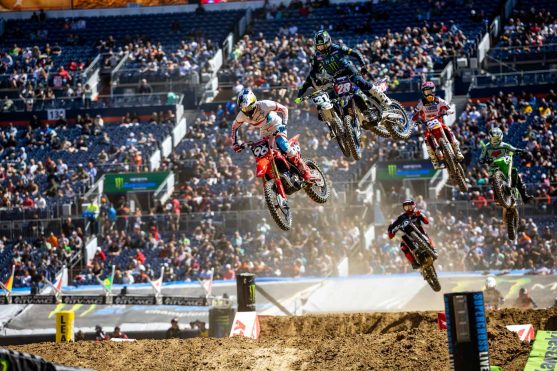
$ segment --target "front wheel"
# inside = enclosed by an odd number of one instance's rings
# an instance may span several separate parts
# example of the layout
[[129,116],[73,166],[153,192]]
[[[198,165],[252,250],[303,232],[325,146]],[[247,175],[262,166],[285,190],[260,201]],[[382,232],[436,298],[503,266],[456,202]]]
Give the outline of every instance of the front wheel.
[[498,170],[496,170],[492,177],[491,181],[494,192],[494,196],[497,201],[503,208],[508,209],[514,206],[514,200],[512,196],[510,187],[508,186],[506,181],[502,172]]
[[347,145],[345,144],[344,139],[343,124],[337,113],[333,111],[333,122],[329,122],[332,128],[335,135],[336,140],[342,153],[345,157],[350,158],[351,156],[351,152]]
[[344,118],[344,124],[345,142],[350,150],[352,157],[356,160],[361,160],[361,147],[359,138],[357,130],[360,130],[355,128],[356,125],[359,125],[356,118],[355,118],[350,115],[346,115]]
[[441,286],[435,269],[433,265],[431,265],[426,267],[422,270],[422,274],[424,278],[429,285],[433,290],[433,291],[438,292],[441,290]]
[[412,126],[410,120],[406,111],[402,105],[398,101],[391,99],[391,104],[386,110],[386,118],[381,120],[384,125],[393,139],[403,140],[407,140],[410,136],[412,131]]
[[292,214],[290,209],[288,205],[287,199],[283,198],[278,192],[277,187],[274,180],[270,180],[264,183],[264,194],[266,203],[272,217],[280,228],[285,231],[289,231],[292,226]]
[[318,179],[315,182],[306,184],[304,188],[305,191],[310,198],[317,203],[324,203],[328,200],[330,193],[329,187],[324,175],[322,171],[318,165],[312,160],[306,160],[306,163],[310,170],[313,176]]

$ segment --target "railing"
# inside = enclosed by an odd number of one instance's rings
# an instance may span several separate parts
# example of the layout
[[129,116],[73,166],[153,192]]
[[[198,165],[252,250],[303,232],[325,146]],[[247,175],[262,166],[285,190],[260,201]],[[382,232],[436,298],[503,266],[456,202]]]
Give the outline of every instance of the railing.
[[83,71],[82,76],[82,81],[87,82],[91,77],[96,70],[100,68],[100,64],[102,60],[101,55],[102,54],[98,54],[85,70]]
[[471,88],[511,86],[535,85],[544,84],[553,84],[557,83],[557,69],[552,69],[548,70],[526,71],[495,74],[478,75],[472,76]]
[[[98,96],[96,100],[92,101],[88,101],[82,97],[60,97],[53,99],[33,99],[30,104],[28,100],[18,99],[13,99],[14,106],[10,109],[1,112],[32,112],[54,110],[87,109],[110,108],[132,107],[160,105],[172,105],[176,103],[169,98],[169,92],[160,92],[162,93],[140,94],[124,94],[109,96],[111,95]],[[48,119],[57,119],[55,111],[52,116]]]

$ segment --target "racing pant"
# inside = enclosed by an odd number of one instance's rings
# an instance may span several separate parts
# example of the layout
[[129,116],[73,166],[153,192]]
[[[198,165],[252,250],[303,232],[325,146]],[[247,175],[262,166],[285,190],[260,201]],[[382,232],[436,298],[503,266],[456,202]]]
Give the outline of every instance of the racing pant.
[[[413,244],[411,239],[406,235],[402,235],[402,241],[400,247],[405,256],[412,266],[414,270],[415,269],[420,268],[418,264],[415,260],[413,254],[411,253],[415,248],[414,244]],[[433,242],[429,236],[422,229],[422,233],[427,237],[429,242],[432,249],[435,249],[433,243]]]
[[512,168],[511,173],[511,186],[516,187],[520,194],[523,201],[523,202],[528,203],[531,199],[535,198],[534,197],[528,194],[526,187],[521,177],[516,168]]
[[364,79],[361,74],[353,64],[348,64],[346,67],[347,71],[346,72],[349,76],[351,81],[367,95],[372,97],[376,99],[385,107],[390,106],[391,100],[382,92],[370,82]]
[[300,151],[289,144],[287,137],[287,130],[285,125],[281,125],[276,128],[278,132],[275,137],[275,142],[278,148],[284,153],[285,153],[294,166],[296,166],[302,175],[305,181],[310,181],[313,177],[309,168],[305,162],[301,157]]

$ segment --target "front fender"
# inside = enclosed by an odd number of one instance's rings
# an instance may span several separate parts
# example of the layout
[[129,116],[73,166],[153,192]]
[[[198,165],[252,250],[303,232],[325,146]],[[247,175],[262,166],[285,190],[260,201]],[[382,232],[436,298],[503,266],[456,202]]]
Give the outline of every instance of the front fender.
[[263,178],[267,172],[270,166],[270,162],[268,158],[261,158],[257,160],[256,173],[256,177]]

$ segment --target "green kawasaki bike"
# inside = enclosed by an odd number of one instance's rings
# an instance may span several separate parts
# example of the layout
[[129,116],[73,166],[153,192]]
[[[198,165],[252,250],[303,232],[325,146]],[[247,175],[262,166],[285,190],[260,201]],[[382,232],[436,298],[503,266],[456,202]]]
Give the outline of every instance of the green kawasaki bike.
[[513,184],[512,174],[513,164],[513,158],[511,154],[494,159],[486,159],[489,164],[490,180],[494,193],[495,198],[499,205],[503,206],[503,219],[507,226],[508,239],[515,240],[519,221],[518,202],[520,195],[518,190]]

